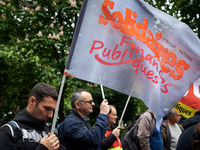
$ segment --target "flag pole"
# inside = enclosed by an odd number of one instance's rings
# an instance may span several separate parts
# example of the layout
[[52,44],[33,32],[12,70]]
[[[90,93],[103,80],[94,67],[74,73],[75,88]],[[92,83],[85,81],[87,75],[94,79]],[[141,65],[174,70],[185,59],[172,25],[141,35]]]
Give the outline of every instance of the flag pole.
[[101,76],[99,76],[99,78],[101,90],[103,101],[105,98],[104,92],[101,80]]
[[66,75],[66,71],[65,69],[63,76],[61,84],[59,93],[56,107],[54,114],[54,116],[51,129],[51,134],[54,134],[55,127],[57,120],[57,118],[59,107],[62,94],[65,81],[66,77],[67,73]]
[[119,122],[118,126],[121,126],[121,123],[125,112],[128,105],[129,101],[131,97],[131,96],[130,94],[127,100],[123,111]]
[[104,86],[100,85],[102,94],[103,101],[105,98],[103,87]]

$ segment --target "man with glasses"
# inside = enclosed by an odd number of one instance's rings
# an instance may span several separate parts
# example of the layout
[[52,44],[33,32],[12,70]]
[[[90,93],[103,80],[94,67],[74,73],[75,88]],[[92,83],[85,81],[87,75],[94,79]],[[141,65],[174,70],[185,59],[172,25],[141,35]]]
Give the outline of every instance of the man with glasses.
[[90,124],[88,123],[86,119],[87,115],[88,115],[93,112],[93,107],[95,104],[93,101],[92,95],[87,90],[81,89],[79,89],[72,93],[71,100],[72,111],[70,115],[68,115],[60,126],[59,128],[59,132],[60,142],[69,150],[100,150],[100,146],[106,132],[109,118],[108,115],[110,108],[108,105],[108,101],[107,100],[103,100],[100,107],[100,114],[97,116],[95,126],[92,128]]

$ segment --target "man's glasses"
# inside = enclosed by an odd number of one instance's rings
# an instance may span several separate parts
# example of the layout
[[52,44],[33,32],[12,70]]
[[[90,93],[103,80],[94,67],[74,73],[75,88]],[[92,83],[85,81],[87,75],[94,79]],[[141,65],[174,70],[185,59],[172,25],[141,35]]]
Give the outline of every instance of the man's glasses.
[[85,101],[81,100],[83,101],[78,101],[81,102],[90,103],[91,104],[95,102],[93,100]]

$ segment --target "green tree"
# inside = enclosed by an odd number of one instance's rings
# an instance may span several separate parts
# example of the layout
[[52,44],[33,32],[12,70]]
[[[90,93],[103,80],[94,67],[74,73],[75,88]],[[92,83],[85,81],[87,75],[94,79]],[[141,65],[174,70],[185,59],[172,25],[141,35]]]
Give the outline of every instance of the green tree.
[[[1,101],[7,103],[1,106],[10,111],[16,110],[15,107],[18,106],[17,111],[22,109],[23,106],[27,104],[27,96],[31,88],[38,82],[50,82],[59,90],[60,85],[63,73],[70,47],[74,31],[82,3],[80,0],[75,1],[69,0],[33,0],[20,0],[16,1],[2,0],[0,3],[0,37],[1,51],[7,53],[11,53],[12,59],[10,56],[3,58],[5,56],[0,57],[2,59],[1,66],[4,66],[1,71],[2,84],[1,85]],[[16,101],[21,100],[20,103],[15,103],[16,106],[12,105],[8,106],[9,102],[13,100],[9,95],[9,93],[5,93],[5,88],[15,96]],[[60,112],[60,116],[63,120],[63,108],[64,102],[62,97]],[[26,64],[26,60],[23,59],[29,54],[27,59],[31,62]],[[15,70],[11,69],[7,70],[10,66],[16,67]],[[10,74],[15,75],[15,78],[11,78]],[[27,71],[21,71],[27,67]],[[68,88],[66,83],[64,90]],[[17,85],[23,85],[20,89]],[[17,95],[21,93],[21,97]],[[13,80],[17,78],[20,80]],[[68,83],[72,79],[69,79]],[[10,82],[12,80],[12,85]]]
[[167,13],[185,23],[196,33],[199,38],[200,36],[200,10],[200,1],[198,0],[167,0],[169,1],[163,0],[143,0],[149,3],[151,5],[158,9]]
[[[0,93],[0,104],[1,102],[0,108],[1,112],[0,113],[1,118],[5,119],[9,119],[13,117],[17,112],[21,110],[27,105],[28,101],[28,95],[32,86],[39,82],[45,82],[49,81],[50,75],[54,76],[54,72],[49,66],[41,65],[40,63],[40,59],[36,56],[33,55],[33,50],[28,51],[24,48],[23,48],[19,50],[17,46],[9,46],[1,45],[0,58]],[[3,121],[5,120],[0,120]]]

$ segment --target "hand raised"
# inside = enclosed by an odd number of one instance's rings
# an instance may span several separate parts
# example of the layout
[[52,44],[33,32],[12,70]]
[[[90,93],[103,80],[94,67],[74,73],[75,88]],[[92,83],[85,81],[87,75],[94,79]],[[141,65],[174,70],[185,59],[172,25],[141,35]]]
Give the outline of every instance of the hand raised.
[[112,132],[116,137],[119,137],[121,129],[121,127],[119,126],[115,128]]
[[102,101],[100,108],[100,113],[102,113],[108,115],[108,114],[110,110],[110,108],[108,104],[108,101],[106,99]]

